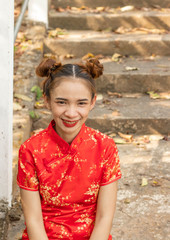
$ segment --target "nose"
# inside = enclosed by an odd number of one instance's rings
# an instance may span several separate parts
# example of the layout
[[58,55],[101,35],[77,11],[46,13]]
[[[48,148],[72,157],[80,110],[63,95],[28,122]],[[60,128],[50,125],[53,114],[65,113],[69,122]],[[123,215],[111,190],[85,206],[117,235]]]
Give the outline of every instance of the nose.
[[72,119],[77,120],[78,115],[77,108],[75,106],[71,105],[69,105],[66,110],[65,112],[65,116],[68,118]]

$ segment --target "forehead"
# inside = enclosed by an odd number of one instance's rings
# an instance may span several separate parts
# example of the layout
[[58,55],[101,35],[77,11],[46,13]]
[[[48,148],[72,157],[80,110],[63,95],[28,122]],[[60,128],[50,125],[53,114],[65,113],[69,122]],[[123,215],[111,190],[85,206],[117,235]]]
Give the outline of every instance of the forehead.
[[62,79],[62,80],[57,86],[52,89],[51,93],[51,97],[61,97],[74,99],[91,98],[91,90],[87,81],[83,79],[79,79],[67,78],[69,79],[65,78],[67,79]]

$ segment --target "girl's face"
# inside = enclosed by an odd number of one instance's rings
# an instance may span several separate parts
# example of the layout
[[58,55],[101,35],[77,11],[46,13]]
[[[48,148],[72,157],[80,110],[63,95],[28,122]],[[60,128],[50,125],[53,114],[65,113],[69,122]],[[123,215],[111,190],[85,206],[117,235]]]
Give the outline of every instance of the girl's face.
[[56,124],[56,131],[66,142],[70,143],[76,136],[79,132],[83,124],[86,120],[88,116],[90,110],[94,107],[96,100],[96,95],[92,100],[92,94],[90,89],[85,81],[81,79],[65,79],[57,86],[51,90],[50,95],[50,99],[45,98],[47,106],[51,111]]

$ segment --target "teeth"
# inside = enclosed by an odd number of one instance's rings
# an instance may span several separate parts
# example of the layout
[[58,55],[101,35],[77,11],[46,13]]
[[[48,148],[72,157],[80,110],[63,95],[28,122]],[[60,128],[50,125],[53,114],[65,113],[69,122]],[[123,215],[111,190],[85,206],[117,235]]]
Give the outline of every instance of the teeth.
[[65,123],[70,124],[74,124],[78,121],[70,122],[63,120]]

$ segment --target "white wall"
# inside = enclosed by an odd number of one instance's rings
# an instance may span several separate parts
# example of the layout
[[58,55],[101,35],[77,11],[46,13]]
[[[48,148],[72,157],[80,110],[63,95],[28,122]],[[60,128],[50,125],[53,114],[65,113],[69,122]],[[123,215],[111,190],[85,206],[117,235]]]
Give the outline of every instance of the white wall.
[[47,28],[48,26],[48,0],[30,0],[28,6],[28,18],[31,20],[45,23]]
[[13,30],[14,8],[14,0],[0,0],[0,200],[4,200],[8,201],[10,206],[12,195],[12,137],[12,129],[13,107]]

